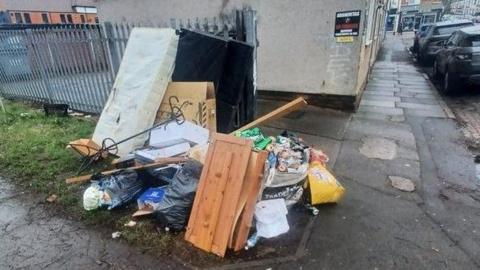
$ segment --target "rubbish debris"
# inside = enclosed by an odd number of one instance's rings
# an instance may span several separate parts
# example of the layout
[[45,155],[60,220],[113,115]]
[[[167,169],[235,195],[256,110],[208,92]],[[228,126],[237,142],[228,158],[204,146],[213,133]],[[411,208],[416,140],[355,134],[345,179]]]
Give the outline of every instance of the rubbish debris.
[[250,157],[244,182],[240,196],[240,199],[235,212],[234,228],[231,233],[228,247],[235,251],[239,251],[243,249],[247,240],[252,224],[254,218],[255,206],[259,195],[266,166],[266,160],[268,153],[265,151],[256,152],[252,150]]
[[262,134],[259,128],[251,128],[253,129],[248,129],[241,131],[235,133],[235,136],[240,137],[246,138],[253,141],[254,147],[257,150],[263,150],[270,144],[271,144],[274,139],[275,138],[266,137]]
[[223,37],[195,30],[181,29],[176,60],[175,69],[172,76],[172,81],[211,81],[217,87],[216,92],[216,109],[217,131],[223,133],[228,133],[234,130],[237,125],[243,125],[253,120],[254,114],[255,99],[254,90],[254,73],[253,66],[254,52],[255,48],[250,44],[232,39],[228,37]]
[[149,146],[153,147],[160,148],[166,147],[183,143],[188,143],[192,146],[198,144],[202,145],[207,143],[209,138],[209,131],[206,129],[187,121],[180,124],[175,122],[169,123],[162,125],[155,129],[151,131],[150,137]]
[[276,137],[272,144],[267,147],[270,151],[269,158],[270,168],[262,195],[262,199],[267,200],[284,198],[288,207],[301,201],[304,189],[304,185],[307,174],[310,155],[309,148],[298,138],[294,134],[288,133],[282,133],[282,135]]
[[288,222],[286,216],[288,212],[284,199],[275,199],[271,200],[265,200],[261,201],[256,205],[255,212],[257,236],[267,238],[272,238],[287,232],[289,228]]
[[[221,134],[213,134],[211,146],[209,148],[197,191],[185,236],[186,240],[201,249],[215,254],[221,257],[225,255],[232,229],[235,225],[232,210],[237,208],[249,161],[252,145],[251,141],[244,139]],[[206,215],[211,218],[205,219]]]
[[310,197],[309,195],[309,199],[312,205],[322,204],[323,203],[334,203],[339,201],[343,197],[345,190],[343,187],[329,171],[324,167],[320,161],[314,161],[310,163],[308,174],[308,183],[307,181]]
[[269,121],[271,121],[275,119],[281,118],[281,117],[299,109],[306,106],[307,102],[302,98],[300,97],[280,107],[269,113],[242,127],[231,133],[229,134],[233,135],[237,133],[254,127],[259,126]]
[[44,112],[46,116],[54,116],[67,117],[68,115],[69,104],[52,104],[45,103],[43,106]]
[[206,156],[209,146],[209,144],[203,144],[201,145],[197,145],[191,148],[188,153],[188,157],[192,158],[203,164],[205,163]]
[[135,152],[135,158],[142,161],[149,162],[155,162],[155,160],[157,160],[161,158],[165,158],[175,156],[186,153],[190,150],[190,144],[187,142],[183,143],[181,143],[174,145],[169,146],[159,149],[145,149],[139,150]]
[[125,170],[105,177],[101,175],[98,181],[94,181],[86,190],[84,193],[83,198],[84,209],[88,211],[97,209],[106,206],[108,210],[110,210],[126,203],[136,198],[145,188],[142,180],[138,178],[138,174],[132,170]]
[[[162,28],[143,28],[135,27],[131,32],[127,46],[111,92],[99,119],[92,138],[97,144],[102,145],[105,140],[112,140],[117,142],[148,128],[153,126],[157,111],[165,93],[175,65],[175,60],[178,43],[178,38],[174,29]],[[121,157],[143,146],[148,137],[146,133],[118,145],[117,155]]]
[[156,188],[151,187],[153,188],[148,188],[146,191],[141,194],[137,200],[138,208],[140,209],[151,208],[155,209],[162,200],[165,194],[165,187],[154,187]]
[[[112,163],[116,168],[96,174],[67,178],[67,184],[92,182],[83,195],[83,208],[88,211],[102,207],[110,210],[136,202],[138,209],[124,227],[135,227],[139,218],[152,218],[167,231],[186,229],[185,240],[201,249],[223,257],[228,249],[238,251],[254,247],[260,239],[276,237],[290,231],[287,215],[291,205],[301,202],[312,215],[320,213],[314,204],[339,200],[344,190],[327,169],[328,156],[318,149],[313,149],[293,133],[286,131],[277,136],[266,136],[258,126],[308,105],[303,98],[298,98],[229,134],[220,134],[215,131],[231,132],[236,123],[243,124],[253,119],[253,110],[248,109],[254,98],[250,83],[242,82],[251,75],[250,65],[224,65],[230,61],[252,62],[253,47],[233,41],[218,39],[191,31],[183,31],[182,50],[191,51],[199,41],[206,41],[227,56],[215,63],[202,61],[201,66],[214,67],[216,74],[206,74],[214,71],[200,70],[198,65],[185,65],[193,61],[189,54],[175,57],[178,39],[173,30],[155,30],[134,28],[112,91],[101,115],[92,139],[81,139],[72,142],[67,146],[85,158],[80,171],[99,159],[112,155],[120,157]],[[175,80],[195,81],[197,75],[204,78],[196,82],[170,82],[173,66]],[[122,232],[113,232],[112,239],[121,237]],[[307,199],[304,190],[306,186],[312,191]],[[215,91],[214,85],[221,87]]]
[[[139,170],[158,167],[164,166],[168,164],[172,164],[184,162],[187,159],[184,157],[173,157],[169,158],[166,158],[157,160],[155,163],[148,164],[125,168],[121,169],[117,169],[101,172],[102,175],[109,175],[126,170]],[[66,183],[69,184],[82,183],[90,181],[92,179],[93,175],[89,175],[79,176],[66,179]]]
[[207,129],[212,132],[217,132],[216,106],[215,91],[214,84],[211,82],[170,82],[167,89],[162,102],[158,110],[155,122],[159,122],[171,118],[171,112],[179,108],[183,113],[184,119],[197,125]]
[[250,248],[255,247],[258,242],[259,238],[256,232],[247,240],[247,243],[245,247],[245,250],[249,250]]
[[413,182],[409,179],[403,177],[395,176],[389,176],[389,178],[391,181],[391,185],[395,188],[399,190],[408,192],[412,192],[415,190],[415,186]]
[[46,201],[50,203],[53,203],[57,200],[58,196],[54,194],[50,195],[50,196],[46,198]]
[[122,233],[118,231],[114,232],[112,234],[112,239],[116,239],[121,237]]
[[[97,154],[101,147],[92,140],[90,139],[79,139],[69,143],[67,146],[67,149],[72,149],[76,153],[83,157],[91,157]],[[107,153],[102,157],[105,158],[109,154]]]
[[132,221],[128,221],[130,222],[124,224],[125,227],[131,227],[129,228],[136,226],[137,224],[137,222],[130,220]]
[[185,228],[193,203],[198,184],[203,168],[202,164],[194,160],[187,160],[183,166],[175,175],[169,185],[165,187],[163,196],[157,204],[152,204],[157,222],[161,225],[177,231]]

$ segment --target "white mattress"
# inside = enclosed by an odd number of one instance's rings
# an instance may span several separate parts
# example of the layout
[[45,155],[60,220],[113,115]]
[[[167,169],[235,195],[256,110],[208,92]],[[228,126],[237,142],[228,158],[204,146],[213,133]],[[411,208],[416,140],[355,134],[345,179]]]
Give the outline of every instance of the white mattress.
[[[178,42],[178,37],[173,29],[147,28],[134,28],[131,34],[112,90],[98,122],[92,139],[100,145],[105,138],[111,138],[117,142],[153,126],[157,111],[171,78],[173,72]],[[121,157],[138,148],[143,146],[148,137],[148,133],[118,145],[118,155]],[[107,141],[107,145],[112,143]]]

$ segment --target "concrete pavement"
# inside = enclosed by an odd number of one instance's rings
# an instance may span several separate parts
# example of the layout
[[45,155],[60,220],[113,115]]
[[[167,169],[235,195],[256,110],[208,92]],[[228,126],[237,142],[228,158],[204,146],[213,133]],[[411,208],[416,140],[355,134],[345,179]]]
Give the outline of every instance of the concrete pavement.
[[[296,241],[285,240],[285,244],[295,243],[292,255],[227,265],[219,268],[295,269],[480,269],[480,196],[475,178],[472,155],[467,149],[457,123],[443,101],[422,72],[412,61],[400,37],[388,36],[379,59],[374,68],[358,112],[354,114],[310,107],[268,124],[263,129],[268,133],[277,133],[285,129],[296,132],[308,142],[324,150],[331,158],[330,167],[347,190],[344,200],[336,205],[321,206],[319,216],[310,220]],[[116,268],[140,269],[181,267],[167,258],[153,258],[115,242],[74,222],[55,217],[50,221],[42,221],[43,205],[23,203],[19,197],[6,196],[0,200],[0,209],[4,214],[18,208],[19,213],[12,216],[0,215],[0,239],[10,239],[4,251],[0,251],[0,268],[37,269],[37,264],[46,269]],[[407,178],[415,183],[417,189],[409,194],[392,187],[389,179],[392,175]],[[43,246],[29,242],[31,238],[53,243],[53,252],[35,253]],[[278,106],[278,102],[259,101],[260,114]],[[99,264],[95,261],[105,253],[114,265]],[[101,244],[90,244],[104,241],[108,244],[103,249]],[[279,238],[276,243],[281,244],[283,238]],[[22,229],[33,225],[32,229]]]

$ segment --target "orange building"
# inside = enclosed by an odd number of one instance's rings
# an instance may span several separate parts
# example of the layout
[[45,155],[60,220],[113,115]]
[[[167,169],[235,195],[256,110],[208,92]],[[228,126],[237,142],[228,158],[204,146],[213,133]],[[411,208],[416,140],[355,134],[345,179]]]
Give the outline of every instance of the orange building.
[[8,10],[10,18],[10,23],[17,24],[94,24],[98,23],[98,18],[96,13],[89,13],[67,12],[38,11],[14,10]]
[[36,0],[0,0],[0,23],[7,24],[94,24],[98,23],[97,10],[95,6],[96,0],[44,0],[40,1]]

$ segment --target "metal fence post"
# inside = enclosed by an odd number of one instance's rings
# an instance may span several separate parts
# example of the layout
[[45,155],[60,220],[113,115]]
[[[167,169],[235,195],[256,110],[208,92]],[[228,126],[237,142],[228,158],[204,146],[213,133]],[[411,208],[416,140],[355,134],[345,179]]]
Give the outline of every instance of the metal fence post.
[[120,64],[120,62],[117,55],[116,54],[116,46],[114,38],[115,38],[114,33],[113,26],[111,22],[106,22],[104,23],[105,29],[105,37],[107,41],[110,55],[111,59],[111,63],[114,74],[117,74]]

